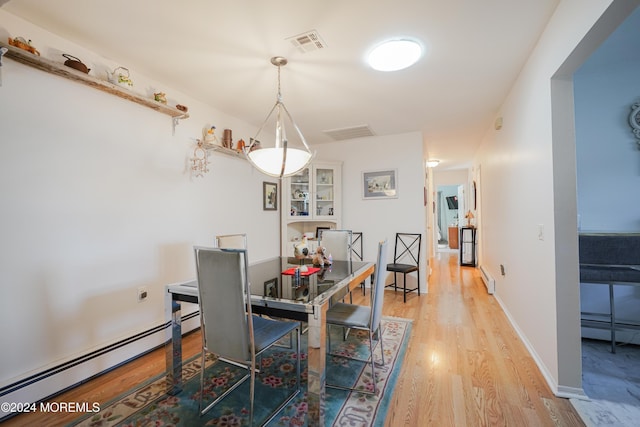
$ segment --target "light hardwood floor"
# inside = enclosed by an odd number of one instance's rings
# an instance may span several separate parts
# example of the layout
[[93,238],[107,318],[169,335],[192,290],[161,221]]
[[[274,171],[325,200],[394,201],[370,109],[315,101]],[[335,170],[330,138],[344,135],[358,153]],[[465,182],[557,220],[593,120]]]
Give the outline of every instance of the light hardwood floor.
[[[442,253],[431,261],[433,272],[429,280],[429,293],[425,295],[409,294],[405,305],[402,300],[402,292],[385,291],[384,315],[413,319],[412,333],[402,370],[386,418],[386,426],[456,426],[584,426],[568,400],[555,397],[549,389],[537,367],[495,300],[487,294],[476,269],[458,266],[456,254]],[[53,400],[65,402],[105,402],[149,378],[163,372],[165,365],[164,351],[158,350],[63,394]],[[78,414],[47,415],[35,413],[17,416],[3,423],[3,427],[24,426],[61,426],[77,418]],[[184,339],[184,358],[198,353],[201,345],[199,333],[192,333]],[[354,292],[354,302],[361,303],[368,301],[360,292]]]

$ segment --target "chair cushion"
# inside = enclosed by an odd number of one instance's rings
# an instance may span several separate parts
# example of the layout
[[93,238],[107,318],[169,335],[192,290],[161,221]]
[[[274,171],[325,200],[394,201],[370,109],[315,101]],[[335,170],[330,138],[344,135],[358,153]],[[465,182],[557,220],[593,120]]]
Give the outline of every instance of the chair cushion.
[[609,283],[622,282],[640,283],[640,265],[617,265],[609,266],[605,265],[601,266],[593,265],[580,265],[580,278],[581,282]]
[[335,303],[327,312],[327,323],[336,325],[353,327],[368,328],[369,326],[371,311],[370,307],[353,304],[341,303]]
[[418,270],[418,267],[416,265],[404,264],[396,263],[387,264],[387,266],[386,271],[396,272],[407,273]]
[[264,318],[254,315],[253,318],[254,336],[256,347],[256,353],[257,353],[266,348],[284,336],[297,328],[299,324],[298,322],[290,321],[282,321]]

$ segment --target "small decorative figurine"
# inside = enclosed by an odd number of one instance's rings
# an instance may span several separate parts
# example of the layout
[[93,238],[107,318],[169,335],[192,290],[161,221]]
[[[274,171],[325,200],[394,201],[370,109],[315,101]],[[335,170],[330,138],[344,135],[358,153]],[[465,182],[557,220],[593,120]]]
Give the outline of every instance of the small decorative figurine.
[[159,93],[154,93],[154,97],[155,101],[165,104],[167,104],[167,101],[166,94],[162,92],[157,92]]
[[316,250],[316,252],[313,258],[313,264],[316,265],[323,267],[324,266],[331,265],[331,262],[327,256],[326,253],[327,252],[325,247],[318,246]]
[[309,250],[306,236],[303,236],[303,237],[300,243],[294,243],[294,256],[299,259],[306,258],[309,254]]
[[215,144],[220,145],[215,135],[215,131],[216,127],[215,126],[211,126],[209,127],[204,129],[203,132],[203,138],[205,143],[210,144]]

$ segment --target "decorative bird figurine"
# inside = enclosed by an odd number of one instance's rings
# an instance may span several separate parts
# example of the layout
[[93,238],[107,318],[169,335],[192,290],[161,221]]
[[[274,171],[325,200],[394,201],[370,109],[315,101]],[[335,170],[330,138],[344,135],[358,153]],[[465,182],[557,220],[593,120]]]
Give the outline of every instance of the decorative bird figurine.
[[299,259],[306,258],[309,254],[309,250],[306,236],[303,236],[301,242],[299,243],[295,243],[294,246],[294,256]]

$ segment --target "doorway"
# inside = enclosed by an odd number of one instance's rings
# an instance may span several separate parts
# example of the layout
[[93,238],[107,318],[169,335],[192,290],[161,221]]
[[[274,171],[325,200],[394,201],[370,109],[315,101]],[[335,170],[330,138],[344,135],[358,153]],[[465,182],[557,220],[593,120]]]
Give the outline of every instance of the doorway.
[[437,188],[436,218],[437,252],[457,252],[459,249],[459,240],[460,212],[464,212],[464,196],[463,185],[439,185]]

